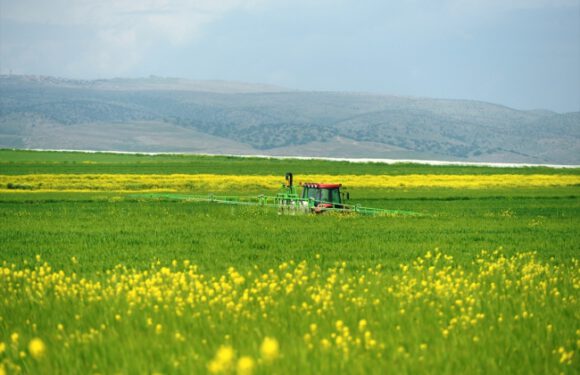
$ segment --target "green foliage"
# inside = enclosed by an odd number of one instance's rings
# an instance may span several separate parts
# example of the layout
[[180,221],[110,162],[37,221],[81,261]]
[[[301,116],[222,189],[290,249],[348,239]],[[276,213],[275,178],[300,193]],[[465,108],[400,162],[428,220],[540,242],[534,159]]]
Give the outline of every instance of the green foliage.
[[191,174],[202,173],[225,174],[283,175],[287,172],[294,172],[295,175],[320,173],[337,175],[344,174],[354,174],[358,175],[369,174],[399,175],[404,174],[573,174],[580,174],[580,169],[576,168],[557,169],[544,167],[495,167],[473,166],[435,166],[407,163],[388,164],[378,163],[360,163],[341,161],[307,160],[225,156],[207,156],[180,154],[162,154],[158,155],[134,154],[59,152],[12,150],[0,150],[0,173],[6,175],[44,173],[124,173],[147,174]]
[[296,216],[278,215],[277,210],[198,203],[142,200],[104,194],[19,194],[2,196],[0,216],[5,224],[0,229],[4,260],[23,260],[39,254],[56,266],[67,263],[71,255],[78,257],[89,272],[121,263],[143,268],[153,259],[168,261],[187,258],[206,270],[222,270],[232,265],[248,270],[257,261],[265,267],[289,260],[309,259],[316,253],[322,253],[328,261],[346,260],[362,267],[377,261],[387,263],[411,260],[418,255],[438,247],[455,256],[464,257],[484,249],[491,250],[502,247],[507,251],[536,250],[543,257],[558,256],[564,259],[574,255],[577,250],[576,238],[580,235],[580,202],[577,188],[512,191],[465,191],[423,190],[407,192],[393,191],[352,191],[353,200],[366,206],[413,211],[428,214],[424,217],[373,218],[346,216]]
[[[0,195],[0,268],[0,345],[5,344],[0,363],[11,374],[19,365],[23,373],[204,373],[222,345],[231,345],[237,358],[247,355],[255,360],[255,374],[294,373],[578,373],[578,240],[580,236],[580,187],[508,189],[351,189],[352,200],[366,206],[416,211],[427,215],[420,217],[366,217],[350,215],[279,215],[275,209],[139,199],[113,193],[8,193]],[[159,156],[0,151],[2,173],[128,172],[141,173],[186,172],[283,174],[287,171],[310,173],[534,173],[540,169],[508,169],[362,164],[171,155]],[[262,360],[260,346],[266,337],[274,337],[280,343],[280,356],[271,363]],[[256,296],[239,312],[227,302],[238,303],[246,290]],[[330,306],[315,306],[316,292],[329,289]],[[216,300],[211,304],[202,302],[196,280],[205,288],[202,295]],[[541,173],[579,173],[575,170],[541,169]],[[140,288],[146,291],[144,302],[131,299]],[[46,346],[35,351],[31,344],[37,336]],[[308,272],[295,277],[304,260]],[[191,292],[196,303],[185,302]],[[478,256],[484,250],[497,255]],[[432,263],[438,253],[442,263]],[[234,191],[230,194],[260,194]]]

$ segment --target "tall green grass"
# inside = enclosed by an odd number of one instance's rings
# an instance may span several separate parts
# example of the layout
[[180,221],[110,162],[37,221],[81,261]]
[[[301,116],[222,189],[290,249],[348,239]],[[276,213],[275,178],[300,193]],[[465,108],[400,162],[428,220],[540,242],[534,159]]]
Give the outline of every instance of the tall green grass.
[[[0,373],[64,373],[179,374],[204,373],[218,369],[238,374],[237,363],[243,356],[255,374],[386,373],[427,374],[488,373],[579,373],[580,317],[579,313],[580,187],[501,189],[351,189],[352,202],[375,207],[423,212],[421,217],[363,217],[348,215],[280,215],[276,209],[141,199],[115,193],[14,193],[0,195]],[[282,174],[288,170],[306,173],[536,173],[537,169],[505,169],[368,164],[216,158],[192,156],[150,156],[0,151],[0,173],[175,173],[233,173]],[[261,347],[268,337],[278,343],[279,353],[265,355]],[[229,193],[251,196],[272,191],[249,190]],[[544,170],[540,173],[579,173],[573,170]]]
[[71,256],[77,256],[85,266],[94,265],[97,269],[122,263],[143,267],[153,259],[167,260],[187,258],[209,271],[233,265],[246,269],[258,262],[265,266],[291,259],[309,259],[316,253],[323,253],[329,261],[346,260],[359,264],[409,260],[426,251],[438,247],[455,256],[470,255],[483,249],[492,250],[502,246],[506,251],[538,251],[541,257],[559,256],[564,259],[578,254],[580,231],[580,204],[575,188],[552,188],[548,189],[518,189],[509,193],[504,190],[477,191],[417,190],[408,192],[392,191],[352,191],[353,202],[380,208],[408,210],[423,213],[424,217],[386,217],[374,218],[336,215],[304,216],[279,215],[276,209],[252,208],[204,203],[144,200],[121,195],[84,193],[72,194],[8,194],[0,198],[2,259],[9,261],[23,260],[39,254],[56,265],[66,264]]
[[471,166],[434,166],[406,163],[388,165],[379,163],[361,163],[313,160],[278,159],[247,157],[185,155],[158,155],[64,152],[0,150],[0,174],[12,175],[17,174],[50,173],[125,173],[148,174],[193,174],[198,173],[276,175],[283,177],[286,172],[293,172],[297,174],[382,174],[391,175],[428,173],[433,174],[503,174],[507,173],[524,174],[579,174],[580,170],[572,168],[560,169],[541,167],[527,167],[523,168]]

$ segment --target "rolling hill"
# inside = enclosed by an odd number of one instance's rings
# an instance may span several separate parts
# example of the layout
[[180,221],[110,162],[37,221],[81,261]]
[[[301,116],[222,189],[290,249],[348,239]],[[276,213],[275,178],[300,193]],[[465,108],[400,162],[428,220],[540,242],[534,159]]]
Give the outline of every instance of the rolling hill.
[[580,112],[562,114],[543,110],[523,111],[499,105],[475,101],[405,97],[358,93],[297,91],[273,86],[222,81],[193,81],[175,78],[112,79],[87,81],[38,76],[0,76],[0,148],[23,148],[236,154],[423,159],[459,161],[514,162],[564,164],[580,164]]

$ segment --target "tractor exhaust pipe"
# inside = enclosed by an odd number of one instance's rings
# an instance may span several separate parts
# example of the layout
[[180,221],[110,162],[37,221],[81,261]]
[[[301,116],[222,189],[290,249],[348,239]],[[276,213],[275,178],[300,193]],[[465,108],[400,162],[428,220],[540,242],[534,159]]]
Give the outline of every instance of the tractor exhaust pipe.
[[293,174],[291,172],[287,172],[285,176],[285,180],[289,183],[287,183],[287,187],[292,187],[293,185]]

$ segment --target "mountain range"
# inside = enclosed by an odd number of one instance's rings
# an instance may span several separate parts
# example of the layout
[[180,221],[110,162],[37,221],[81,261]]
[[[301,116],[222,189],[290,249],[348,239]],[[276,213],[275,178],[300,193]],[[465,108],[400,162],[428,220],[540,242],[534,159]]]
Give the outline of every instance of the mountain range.
[[0,79],[0,148],[62,149],[146,152],[173,152],[227,154],[443,160],[450,161],[580,164],[580,112],[560,113],[544,110],[519,110],[481,101],[440,99],[344,92],[325,92],[292,90],[276,86],[224,81],[195,81],[176,78],[151,77],[138,79],[76,80],[42,76],[2,75]]

